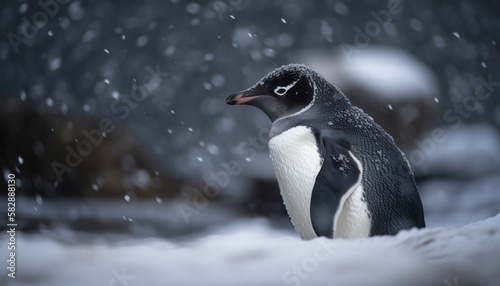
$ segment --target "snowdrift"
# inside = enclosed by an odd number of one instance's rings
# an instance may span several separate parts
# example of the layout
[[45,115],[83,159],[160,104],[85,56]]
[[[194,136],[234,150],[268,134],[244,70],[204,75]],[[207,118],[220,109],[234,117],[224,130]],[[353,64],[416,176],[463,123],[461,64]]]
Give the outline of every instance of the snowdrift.
[[494,217],[460,228],[441,228],[404,231],[393,237],[377,237],[353,240],[331,240],[320,238],[309,241],[303,241],[287,232],[274,229],[264,219],[242,220],[212,232],[218,234],[194,240],[170,241],[162,239],[137,239],[115,242],[104,241],[100,238],[84,242],[68,242],[52,233],[30,235],[21,233],[19,239],[17,279],[4,277],[0,278],[1,285],[120,285],[310,285],[395,285],[399,286],[424,285],[500,285],[500,214]]

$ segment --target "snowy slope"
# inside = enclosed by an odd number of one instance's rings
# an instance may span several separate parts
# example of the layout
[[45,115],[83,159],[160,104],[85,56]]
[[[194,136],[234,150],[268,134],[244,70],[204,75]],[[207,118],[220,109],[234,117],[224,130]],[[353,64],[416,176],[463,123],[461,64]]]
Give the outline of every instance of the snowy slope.
[[[14,280],[1,276],[0,285],[124,285],[128,286],[141,285],[367,285],[453,285],[455,278],[459,285],[500,285],[500,214],[492,218],[457,229],[447,228],[405,231],[394,237],[381,237],[353,240],[337,240],[317,239],[310,241],[303,241],[287,232],[274,230],[263,219],[243,220],[212,232],[218,234],[188,242],[175,242],[159,239],[137,239],[111,243],[96,239],[89,242],[67,243],[50,233],[33,235],[23,234],[18,237],[19,257],[18,278]],[[1,247],[1,255],[5,256],[5,247]]]

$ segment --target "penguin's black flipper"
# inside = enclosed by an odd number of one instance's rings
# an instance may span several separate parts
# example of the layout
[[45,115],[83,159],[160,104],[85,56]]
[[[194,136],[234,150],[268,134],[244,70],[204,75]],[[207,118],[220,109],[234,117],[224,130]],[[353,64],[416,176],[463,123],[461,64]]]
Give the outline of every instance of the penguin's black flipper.
[[349,151],[349,147],[337,138],[329,136],[321,136],[319,144],[321,149],[320,151],[324,159],[321,169],[316,178],[315,184],[312,193],[310,208],[311,221],[314,230],[318,236],[325,236],[333,239],[334,231],[334,225],[337,212],[341,210],[346,197],[352,192],[356,184],[358,184],[361,171],[352,155]]

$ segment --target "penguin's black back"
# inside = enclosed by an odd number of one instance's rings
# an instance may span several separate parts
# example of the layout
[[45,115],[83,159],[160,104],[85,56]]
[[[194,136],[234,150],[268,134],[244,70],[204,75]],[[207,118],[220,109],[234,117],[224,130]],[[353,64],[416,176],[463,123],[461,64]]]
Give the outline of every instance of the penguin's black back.
[[341,135],[350,145],[353,155],[361,161],[363,168],[362,182],[364,193],[364,198],[367,202],[372,222],[371,235],[378,235],[395,234],[402,229],[408,229],[414,227],[425,227],[423,209],[415,180],[412,172],[406,159],[394,142],[391,136],[384,131],[372,118],[356,107],[350,106],[342,116],[335,116],[331,119],[336,121],[334,132]]
[[425,227],[425,223],[422,204],[416,183],[408,162],[405,156],[395,144],[393,138],[367,114],[357,107],[353,106],[349,101],[340,91],[320,77],[319,91],[328,94],[328,96],[319,97],[316,105],[327,121],[321,128],[329,128],[335,134],[350,144],[353,155],[361,161],[363,168],[362,184],[371,220],[371,235],[392,235],[397,233],[402,229],[408,229],[414,227],[420,228]]

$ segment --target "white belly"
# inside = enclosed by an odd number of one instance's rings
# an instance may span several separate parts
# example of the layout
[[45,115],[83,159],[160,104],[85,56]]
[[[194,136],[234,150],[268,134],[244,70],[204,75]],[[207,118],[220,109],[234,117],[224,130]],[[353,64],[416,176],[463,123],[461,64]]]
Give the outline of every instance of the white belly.
[[319,173],[321,166],[321,158],[316,144],[316,140],[309,128],[303,126],[299,126],[290,129],[277,136],[273,137],[269,142],[270,153],[283,200],[291,220],[302,239],[311,239],[317,237],[313,229],[310,217],[310,205],[312,192],[317,174]]
[[[317,237],[312,226],[310,215],[310,205],[312,193],[316,178],[321,168],[322,161],[317,146],[315,136],[307,126],[297,126],[286,131],[279,135],[272,138],[269,142],[270,153],[283,200],[289,215],[296,230],[302,239],[311,239]],[[370,223],[366,202],[362,201],[363,191],[361,184],[355,190],[348,192],[346,197],[342,199],[339,208],[334,227],[334,237],[345,238],[365,237],[369,235]]]
[[335,227],[334,238],[342,238],[349,239],[365,237],[369,236],[371,228],[371,221],[368,214],[368,208],[366,203],[363,199],[363,188],[361,183],[348,197],[343,205],[339,206],[342,208]]

